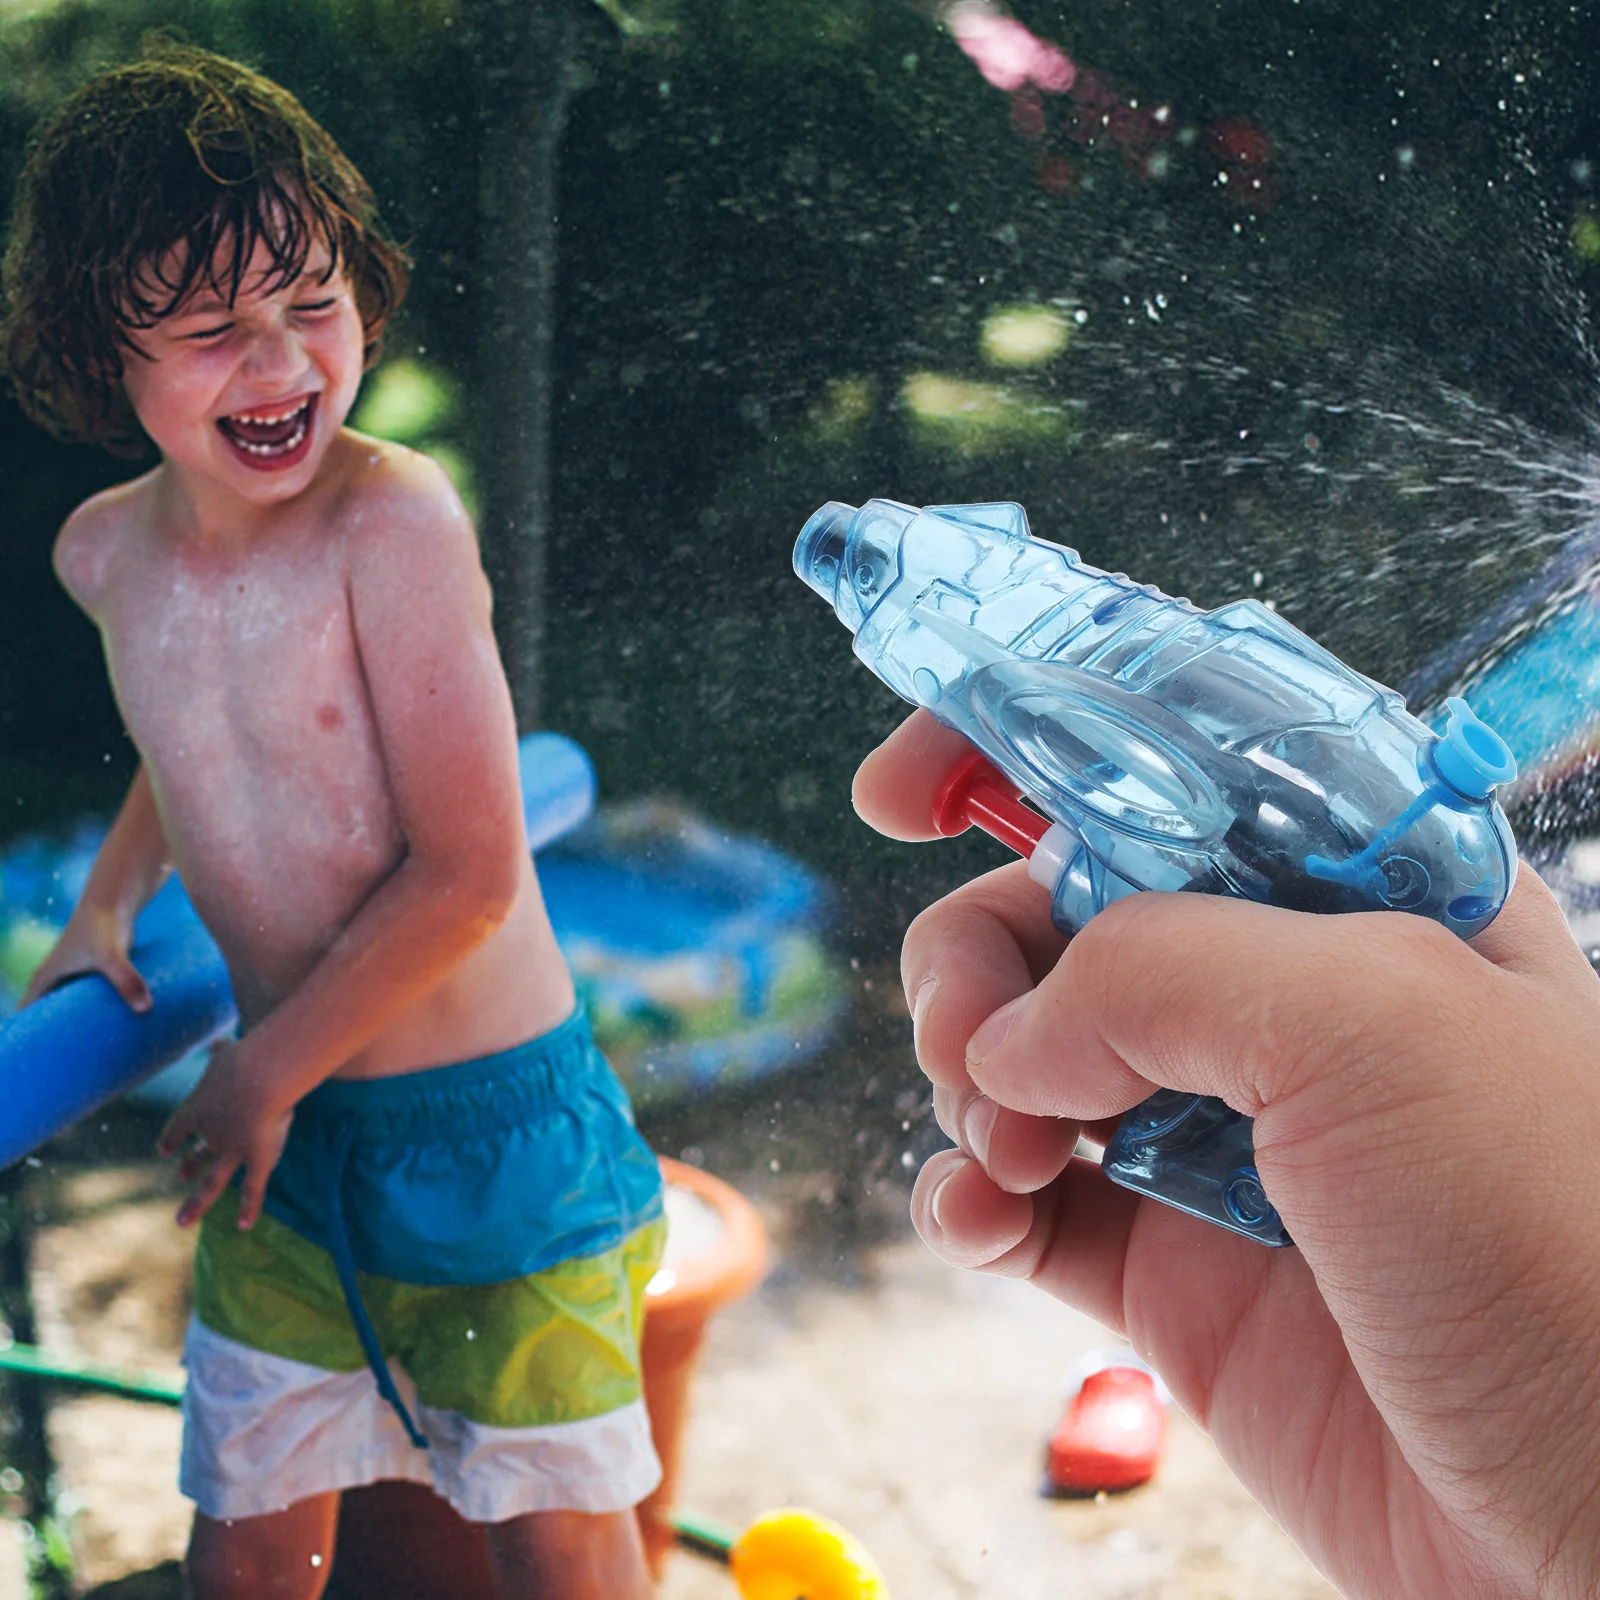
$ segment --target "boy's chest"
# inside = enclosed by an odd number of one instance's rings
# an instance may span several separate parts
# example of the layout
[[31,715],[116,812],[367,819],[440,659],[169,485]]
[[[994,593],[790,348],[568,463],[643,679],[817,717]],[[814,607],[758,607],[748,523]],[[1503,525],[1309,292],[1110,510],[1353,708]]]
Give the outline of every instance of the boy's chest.
[[274,574],[191,574],[180,569],[157,581],[135,584],[102,619],[111,678],[130,732],[146,758],[159,766],[225,760],[255,765],[293,759],[298,764],[370,734],[370,719],[347,597],[339,575],[306,573],[289,580]]

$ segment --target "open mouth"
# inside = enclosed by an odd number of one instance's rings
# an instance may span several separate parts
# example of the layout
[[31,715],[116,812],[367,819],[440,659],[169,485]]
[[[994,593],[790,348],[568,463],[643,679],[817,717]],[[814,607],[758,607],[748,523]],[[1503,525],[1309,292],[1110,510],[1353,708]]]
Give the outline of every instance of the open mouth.
[[236,413],[219,419],[216,427],[244,464],[260,470],[278,470],[296,464],[303,456],[311,438],[317,400],[317,394],[311,394],[292,406],[266,407]]

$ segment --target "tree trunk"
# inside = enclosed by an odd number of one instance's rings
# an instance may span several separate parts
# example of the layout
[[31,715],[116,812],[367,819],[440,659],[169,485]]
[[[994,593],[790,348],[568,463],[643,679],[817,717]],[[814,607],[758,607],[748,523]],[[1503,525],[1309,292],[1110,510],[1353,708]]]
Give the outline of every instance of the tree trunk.
[[468,14],[481,51],[483,162],[479,196],[482,264],[475,406],[483,559],[496,596],[496,630],[522,732],[538,725],[550,471],[551,363],[556,246],[557,157],[575,76],[581,27],[588,21],[583,0],[474,0]]

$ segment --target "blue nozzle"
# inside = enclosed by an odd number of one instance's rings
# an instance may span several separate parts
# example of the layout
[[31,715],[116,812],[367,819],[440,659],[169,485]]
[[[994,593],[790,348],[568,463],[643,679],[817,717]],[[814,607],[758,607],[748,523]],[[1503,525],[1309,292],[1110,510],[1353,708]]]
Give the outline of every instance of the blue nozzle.
[[1517,777],[1517,763],[1508,745],[1471,710],[1464,699],[1452,696],[1446,702],[1449,719],[1445,730],[1431,750],[1433,764],[1439,776],[1453,789],[1472,801],[1486,799],[1498,785],[1509,783]]
[[828,502],[808,519],[797,541],[794,553],[794,567],[798,576],[831,605],[835,603],[838,576],[844,556],[851,519],[855,516],[857,508],[840,502]]

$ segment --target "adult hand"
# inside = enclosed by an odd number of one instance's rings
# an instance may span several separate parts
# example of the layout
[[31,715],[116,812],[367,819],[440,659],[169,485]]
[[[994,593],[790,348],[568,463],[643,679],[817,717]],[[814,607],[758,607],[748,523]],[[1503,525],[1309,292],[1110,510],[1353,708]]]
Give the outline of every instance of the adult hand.
[[[1319,917],[1209,896],[1140,894],[1110,906],[1068,945],[1049,925],[1044,893],[1014,864],[968,885],[919,916],[906,938],[902,972],[942,1123],[962,1147],[926,1164],[912,1200],[918,1230],[947,1261],[1029,1279],[1120,1332],[1154,1365],[1249,1489],[1343,1592],[1360,1597],[1578,1597],[1600,1589],[1600,985],[1536,875],[1524,868],[1501,916],[1469,946],[1422,918],[1391,913]],[[1273,1251],[1110,1184],[1094,1162],[1071,1156],[1080,1126],[1103,1139],[1117,1116],[1159,1085],[1218,1096],[1254,1118],[1258,1169],[1298,1248]],[[857,809],[881,832],[929,838],[933,794],[967,746],[919,711],[865,762],[856,782]]]

